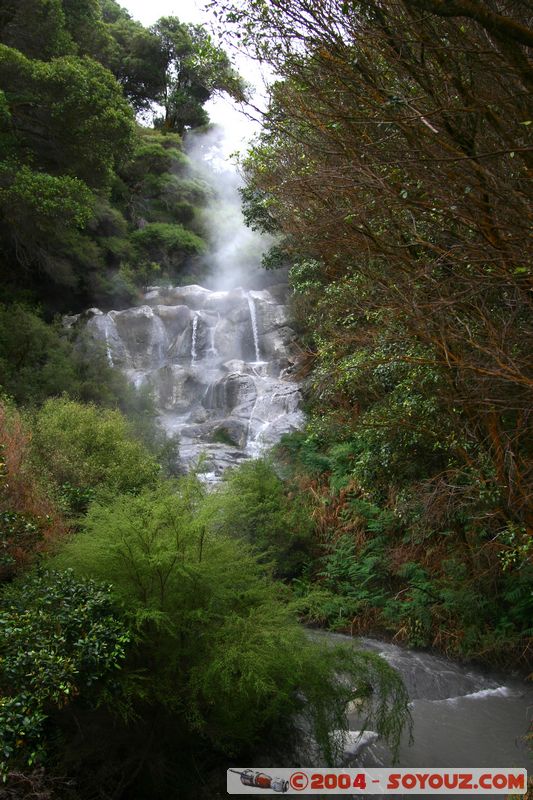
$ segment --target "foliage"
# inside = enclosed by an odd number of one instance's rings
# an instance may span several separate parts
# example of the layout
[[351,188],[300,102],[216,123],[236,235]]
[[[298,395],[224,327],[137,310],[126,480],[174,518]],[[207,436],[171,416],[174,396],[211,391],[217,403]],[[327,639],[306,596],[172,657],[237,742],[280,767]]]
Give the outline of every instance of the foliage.
[[[266,739],[287,747],[287,737],[297,737],[298,717],[303,714],[310,717],[315,733],[329,760],[340,744],[332,730],[345,728],[346,703],[356,695],[361,696],[367,715],[394,747],[406,718],[405,694],[397,675],[379,659],[353,650],[321,648],[312,643],[295,621],[279,587],[266,578],[260,565],[242,541],[205,527],[202,506],[206,501],[205,490],[193,474],[173,486],[134,496],[118,497],[109,505],[94,504],[89,510],[85,532],[69,541],[55,563],[73,568],[77,573],[112,582],[137,641],[128,667],[146,677],[130,688],[132,702],[158,706],[226,752],[237,753]],[[339,683],[336,671],[351,679]]]
[[0,771],[3,775],[13,767],[33,766],[43,757],[43,726],[50,709],[63,708],[81,693],[90,697],[96,703],[101,679],[119,667],[130,638],[125,628],[114,616],[109,587],[101,586],[90,580],[79,580],[69,571],[33,573],[3,590],[0,596],[0,672],[4,696],[0,700],[0,733],[2,744]]
[[[485,532],[483,549],[478,547],[480,533],[471,523],[462,534],[465,520],[447,521],[450,527],[436,532],[427,526],[420,507],[397,506],[396,512],[374,505],[355,480],[338,490],[331,478],[336,466],[331,455],[326,459],[308,455],[308,445],[301,434],[299,443],[284,442],[285,460],[291,454],[302,488],[315,499],[312,513],[318,540],[319,554],[294,584],[300,612],[307,621],[357,633],[377,631],[388,632],[411,646],[439,648],[449,655],[508,663],[520,656],[528,663],[531,627],[533,571],[525,531],[500,531],[501,549],[497,557]],[[321,465],[320,477],[304,477],[312,464]],[[338,444],[330,452],[338,452]]]
[[[12,143],[12,153],[37,158],[45,169],[52,174],[74,175],[91,187],[108,186],[114,165],[124,158],[130,147],[133,130],[131,112],[112,75],[101,65],[90,59],[67,56],[48,62],[28,59],[18,51],[2,45],[0,52],[1,75],[4,90],[10,109],[10,128],[5,140]],[[20,103],[23,98],[34,99],[30,112],[22,113]],[[42,138],[54,143],[54,147],[43,148]],[[87,148],[87,140],[91,141],[91,147]]]
[[65,532],[65,525],[57,506],[46,487],[36,474],[32,463],[29,433],[24,425],[19,413],[4,400],[0,405],[0,581],[11,579],[16,571],[26,566],[37,554],[50,548]]
[[[206,187],[186,173],[188,166],[177,131],[209,121],[203,105],[214,92],[223,91],[242,96],[242,83],[226,55],[200,26],[187,26],[175,18],[166,18],[148,31],[113,0],[74,2],[70,0],[7,0],[0,12],[0,141],[2,152],[0,163],[0,243],[5,254],[1,267],[2,299],[36,299],[52,311],[72,311],[92,304],[132,303],[155,270],[162,270],[160,277],[174,279],[192,256],[204,250],[197,210],[206,199]],[[160,132],[134,125],[133,110],[151,114],[155,104],[167,104],[167,120]],[[168,226],[165,231],[156,229],[143,235],[145,223]]]
[[131,426],[119,411],[99,408],[92,404],[83,405],[65,398],[47,400],[34,416],[32,447],[35,457],[59,487],[67,485],[83,491],[94,489],[100,493],[112,495],[127,492],[135,493],[156,484],[160,469],[154,457],[134,438]]
[[232,66],[226,53],[214,44],[204,26],[183,24],[175,17],[162,17],[151,30],[159,39],[161,50],[165,58],[165,85],[160,97],[164,105],[165,115],[160,124],[163,129],[183,133],[186,127],[201,127],[210,120],[203,106],[215,92],[225,92],[238,101],[244,100],[244,83]]
[[114,46],[110,47],[103,57],[104,63],[113,72],[136,111],[147,110],[152,102],[159,98],[164,89],[166,61],[158,37],[152,32],[130,17],[126,10],[113,0],[105,0],[101,3],[103,18],[107,25],[107,30],[113,41]]
[[61,0],[54,0],[50,3],[43,0],[23,0],[19,2],[15,0],[6,0],[2,7],[2,13],[0,17],[0,28],[2,41],[7,45],[19,50],[30,58],[41,58],[46,61],[50,58],[73,53],[75,46],[69,33],[66,28],[65,12]]
[[124,380],[109,368],[104,355],[82,340],[75,345],[59,323],[48,324],[30,308],[21,304],[14,304],[10,306],[0,306],[0,370],[3,390],[21,404],[39,404],[48,397],[66,392],[72,396],[87,401],[93,400],[105,404],[111,404],[126,391]]
[[310,501],[298,494],[295,487],[287,486],[278,476],[272,464],[262,458],[242,464],[238,469],[229,471],[222,487],[206,499],[203,512],[207,515],[207,523],[213,531],[219,531],[228,536],[241,539],[249,543],[262,560],[273,561],[275,575],[280,578],[292,578],[298,575],[312,555],[312,541],[313,525],[310,516]]
[[[120,410],[126,417],[134,434],[157,459],[167,473],[173,474],[177,460],[177,440],[166,436],[157,422],[157,411],[152,396],[146,388],[137,389],[131,385],[123,374],[110,366],[104,349],[99,347],[88,335],[81,333],[78,328],[68,330],[58,322],[48,324],[32,309],[21,304],[0,307],[0,372],[2,376],[2,389],[19,404],[36,407],[51,397],[67,395],[73,400]],[[64,499],[71,497],[74,508],[81,510],[80,500],[75,494],[86,491],[76,487],[62,492]]]
[[92,217],[95,202],[93,192],[107,190],[117,164],[126,157],[131,147],[133,128],[131,111],[112,75],[98,63],[87,57],[63,56],[47,61],[27,58],[18,50],[0,44],[0,72],[9,119],[2,126],[0,137],[3,147],[3,159],[0,165],[0,204],[4,212],[0,236],[9,258],[3,268],[8,278],[24,285],[14,269],[44,270],[52,282],[76,289],[83,279],[71,261],[83,261],[81,250],[85,238],[82,232]]
[[[315,4],[214,1],[228,39],[247,45],[277,73],[264,126],[245,163],[245,210],[250,225],[279,234],[278,248],[295,262],[290,275],[312,375],[308,380],[310,417],[307,432],[286,446],[285,457],[315,502],[314,515],[323,556],[306,580],[316,613],[361,631],[384,627],[410,643],[436,646],[453,655],[530,660],[531,553],[524,545],[531,501],[530,420],[531,376],[528,364],[530,250],[524,244],[527,236],[530,111],[525,100],[532,79],[526,63],[531,21],[518,3],[497,14],[478,2],[456,2],[451,9],[430,0]],[[395,516],[396,523],[377,532],[353,508],[353,496]],[[508,589],[512,571],[520,610],[513,614]]]
[[75,366],[69,358],[68,344],[57,327],[48,325],[33,312],[21,305],[14,305],[10,307],[0,306],[0,371],[3,390],[9,394],[21,404],[30,400],[38,402],[51,394],[59,393],[74,382]]
[[201,254],[205,249],[205,244],[200,237],[178,224],[158,223],[149,223],[134,233],[132,239],[141,256],[151,261],[158,261],[167,269],[171,267],[177,269],[184,263],[184,259],[188,256]]

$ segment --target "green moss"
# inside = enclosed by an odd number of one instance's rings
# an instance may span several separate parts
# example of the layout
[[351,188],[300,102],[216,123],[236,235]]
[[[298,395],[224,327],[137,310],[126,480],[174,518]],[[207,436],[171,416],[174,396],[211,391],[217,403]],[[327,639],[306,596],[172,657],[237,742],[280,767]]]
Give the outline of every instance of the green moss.
[[213,433],[211,440],[213,442],[227,445],[235,447],[239,447],[238,442],[235,441],[229,433],[226,428],[222,427],[218,427]]

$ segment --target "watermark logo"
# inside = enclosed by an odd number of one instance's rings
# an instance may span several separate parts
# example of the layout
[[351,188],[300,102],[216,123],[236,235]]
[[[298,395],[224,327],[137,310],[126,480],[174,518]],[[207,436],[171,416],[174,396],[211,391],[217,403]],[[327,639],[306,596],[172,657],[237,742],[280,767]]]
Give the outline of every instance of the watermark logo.
[[492,794],[496,795],[523,794],[527,793],[527,773],[525,769],[491,768],[450,768],[446,769],[410,768],[329,769],[325,768],[271,768],[263,770],[255,768],[234,768],[227,771],[227,790],[229,794],[290,794],[309,795],[318,794],[377,795],[388,794],[417,795],[424,794],[459,795]]

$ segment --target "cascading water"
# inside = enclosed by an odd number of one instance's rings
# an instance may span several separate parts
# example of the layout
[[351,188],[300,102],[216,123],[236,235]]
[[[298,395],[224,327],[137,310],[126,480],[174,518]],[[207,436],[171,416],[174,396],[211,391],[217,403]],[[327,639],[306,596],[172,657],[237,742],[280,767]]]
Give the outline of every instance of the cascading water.
[[206,354],[208,358],[215,358],[219,355],[216,346],[216,331],[218,324],[220,321],[220,314],[217,314],[217,320],[214,325],[213,325],[208,328],[208,346]]
[[113,357],[112,359],[111,349],[109,345],[109,338],[107,329],[105,329],[104,334],[105,335],[106,353],[107,359],[110,367],[114,367]]
[[192,325],[191,342],[191,362],[197,362],[197,352],[196,348],[197,344],[198,317],[196,313],[193,317]]
[[[414,723],[413,743],[406,734],[400,747],[399,766],[416,768],[431,767],[500,767],[524,767],[531,773],[533,758],[525,738],[533,719],[533,686],[517,679],[461,665],[435,655],[401,648],[395,645],[367,638],[353,639],[344,635],[313,631],[311,637],[329,641],[330,645],[346,644],[379,653],[403,678],[410,700],[410,709]],[[347,714],[351,730],[345,752],[345,765],[375,767],[392,766],[391,754],[375,732],[368,731],[362,736],[357,735],[361,724],[356,706]],[[456,799],[465,795],[455,794]],[[480,798],[488,795],[476,794]]]
[[301,427],[304,418],[300,408],[301,397],[298,384],[288,378],[287,371],[295,361],[295,336],[284,301],[286,286],[279,286],[251,293],[243,290],[213,291],[195,285],[175,288],[152,287],[144,297],[144,306],[106,313],[93,309],[86,327],[94,338],[104,342],[110,359],[136,384],[151,388],[159,410],[161,423],[169,435],[179,434],[182,468],[189,468],[203,455],[205,474],[217,481],[226,467],[237,465],[242,459],[259,456],[263,449],[276,443],[283,434]]
[[261,359],[258,337],[257,317],[256,312],[255,302],[253,298],[249,292],[247,295],[247,300],[249,308],[253,337],[255,352],[255,361],[260,363]]

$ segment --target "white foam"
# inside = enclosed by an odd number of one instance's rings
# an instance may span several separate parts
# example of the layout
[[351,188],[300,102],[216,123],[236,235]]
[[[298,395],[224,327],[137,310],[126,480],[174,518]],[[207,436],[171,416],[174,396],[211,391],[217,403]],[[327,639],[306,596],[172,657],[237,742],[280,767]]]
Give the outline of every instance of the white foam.
[[489,697],[516,697],[520,694],[506,686],[500,686],[495,688],[487,688],[463,695],[460,695],[438,700],[428,701],[434,704],[455,704],[461,701],[482,700]]

